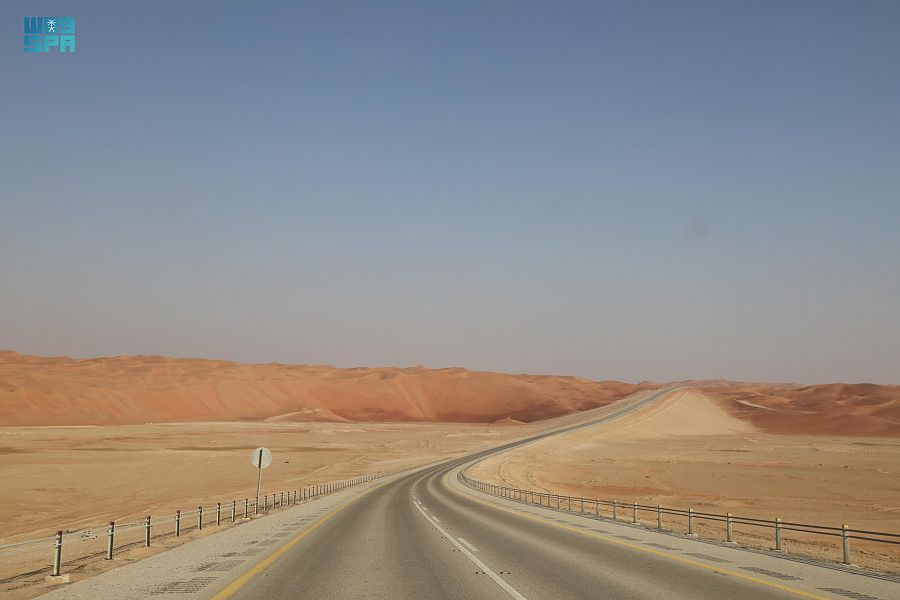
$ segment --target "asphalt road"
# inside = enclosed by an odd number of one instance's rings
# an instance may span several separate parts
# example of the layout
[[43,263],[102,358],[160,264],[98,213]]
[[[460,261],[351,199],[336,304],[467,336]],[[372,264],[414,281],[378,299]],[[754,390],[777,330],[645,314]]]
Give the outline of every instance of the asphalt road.
[[[662,553],[639,552],[627,545],[585,535],[547,519],[539,518],[496,504],[461,489],[454,476],[458,467],[481,455],[475,455],[399,478],[356,498],[331,515],[327,521],[271,563],[251,573],[216,597],[241,599],[456,598],[539,599],[586,598],[633,599],[739,599],[796,598],[796,594],[668,558]],[[656,398],[652,395],[630,409],[574,427],[585,426],[618,417]],[[534,438],[505,446],[527,443]]]
[[155,555],[94,576],[59,585],[41,598],[67,600],[177,597],[182,600],[314,598],[319,599],[548,598],[732,599],[805,598],[815,600],[891,600],[900,597],[900,574],[875,573],[833,563],[826,564],[777,552],[751,551],[734,544],[706,540],[600,516],[560,510],[493,496],[463,486],[457,475],[481,457],[551,435],[621,417],[658,398],[655,393],[615,408],[598,409],[592,419],[586,414],[561,419],[573,425],[452,461],[356,486],[281,509]]

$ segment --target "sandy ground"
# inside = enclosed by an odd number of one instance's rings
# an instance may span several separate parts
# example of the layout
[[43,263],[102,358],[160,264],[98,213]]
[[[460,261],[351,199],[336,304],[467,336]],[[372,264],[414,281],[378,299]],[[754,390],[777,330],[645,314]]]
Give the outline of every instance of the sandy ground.
[[770,433],[778,433],[791,435],[804,434],[842,436],[863,436],[900,437],[900,385],[849,384],[837,383],[806,386],[761,384],[731,383],[730,385],[704,386],[700,390],[732,415]]
[[0,466],[0,544],[61,529],[74,529],[118,519],[197,508],[198,502],[244,498],[255,494],[256,470],[249,459],[252,449],[258,446],[270,447],[274,456],[273,465],[263,472],[263,491],[279,491],[347,477],[427,463],[524,434],[531,427],[522,425],[273,423],[203,423],[92,427],[0,428],[0,451],[5,456]]
[[[473,477],[515,486],[581,496],[655,505],[768,519],[773,518],[839,527],[845,522],[856,528],[900,533],[900,442],[897,438],[779,435],[762,432],[749,422],[734,417],[716,401],[697,391],[678,391],[653,408],[619,422],[559,436],[483,461],[469,472]],[[854,542],[854,560],[860,564],[900,572],[900,547]],[[837,539],[814,545],[786,533],[787,549],[830,559],[840,558]],[[762,547],[771,547],[771,531],[737,527],[739,542]],[[723,538],[722,523],[699,523],[700,534]],[[670,520],[666,525],[681,530],[687,524]]]
[[[52,535],[57,530],[92,529],[93,540],[65,553],[66,557],[104,550],[106,522],[114,519],[119,525],[136,521],[149,514],[156,519],[171,518],[177,509],[189,511],[201,504],[207,507],[207,519],[215,518],[211,508],[216,502],[255,496],[256,470],[249,459],[253,447],[268,446],[274,454],[273,465],[264,471],[262,493],[295,489],[318,483],[432,462],[565,422],[571,416],[530,425],[284,423],[198,423],[88,427],[44,427],[0,428],[0,449],[4,460],[0,464],[0,544]],[[32,588],[21,579],[2,581],[14,573],[47,568],[52,557],[49,548],[33,554],[3,558],[0,562],[0,592],[18,590],[19,597],[28,597]],[[174,527],[170,521],[155,528],[154,536],[161,536],[151,549],[131,548],[116,559],[118,565],[213,531],[193,532],[176,539],[167,533]],[[81,576],[115,566],[97,557],[83,566],[69,567]],[[123,531],[117,537],[122,543],[140,541],[142,530]],[[41,581],[46,572],[30,578],[30,582]],[[195,517],[185,521],[186,527],[194,525]]]

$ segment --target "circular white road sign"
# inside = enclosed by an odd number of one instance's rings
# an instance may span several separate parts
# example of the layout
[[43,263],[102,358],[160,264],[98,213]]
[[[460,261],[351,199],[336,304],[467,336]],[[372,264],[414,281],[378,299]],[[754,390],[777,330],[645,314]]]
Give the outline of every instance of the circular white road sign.
[[259,468],[265,468],[271,465],[272,461],[272,453],[268,448],[260,447],[252,451],[252,461],[253,465]]

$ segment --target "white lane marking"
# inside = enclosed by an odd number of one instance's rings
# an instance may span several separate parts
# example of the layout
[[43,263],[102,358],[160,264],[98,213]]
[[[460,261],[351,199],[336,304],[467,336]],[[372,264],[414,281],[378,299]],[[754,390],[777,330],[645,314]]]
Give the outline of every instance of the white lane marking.
[[426,519],[430,522],[449,540],[460,549],[460,551],[464,554],[484,572],[488,575],[502,588],[511,596],[517,600],[528,600],[490,569],[459,542],[445,531],[428,515],[423,511],[422,507],[416,506]]
[[475,547],[469,542],[463,538],[462,537],[458,537],[457,539],[471,550],[474,552],[478,552],[478,549]]

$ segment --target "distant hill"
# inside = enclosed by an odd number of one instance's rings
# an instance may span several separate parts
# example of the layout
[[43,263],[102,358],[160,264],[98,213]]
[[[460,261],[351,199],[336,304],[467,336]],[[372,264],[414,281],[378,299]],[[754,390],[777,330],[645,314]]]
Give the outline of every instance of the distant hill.
[[641,390],[658,387],[652,384],[629,384],[616,381],[593,381],[569,376],[521,375],[471,371],[462,368],[430,369],[423,367],[401,368],[337,368],[329,366],[301,366],[278,364],[244,364],[228,361],[171,358],[159,356],[123,356],[89,359],[31,356],[0,350],[0,426],[133,424],[152,422],[261,420],[278,421],[373,421],[530,422],[602,406]]
[[802,386],[742,383],[730,386],[699,386],[705,395],[713,398],[732,415],[750,422],[758,428],[772,433],[834,435],[900,436],[900,385],[852,384],[837,383]]

